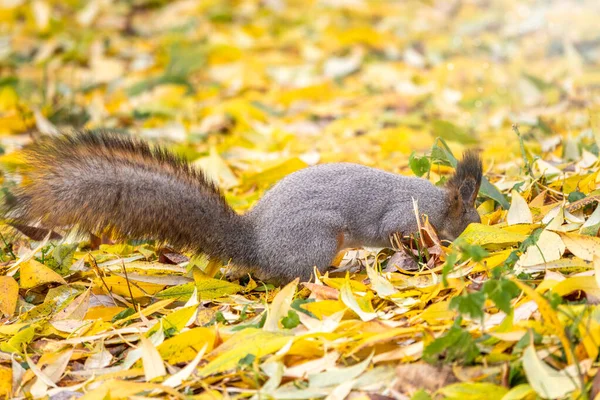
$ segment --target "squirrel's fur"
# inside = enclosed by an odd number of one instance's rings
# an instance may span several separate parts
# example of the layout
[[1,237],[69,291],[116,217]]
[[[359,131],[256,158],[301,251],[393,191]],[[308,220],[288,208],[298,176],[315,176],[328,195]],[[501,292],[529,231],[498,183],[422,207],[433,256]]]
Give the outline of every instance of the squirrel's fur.
[[323,164],[298,171],[282,179],[247,214],[239,215],[226,202],[219,190],[203,173],[161,147],[151,147],[143,141],[109,132],[81,133],[43,139],[25,151],[29,172],[29,181],[16,190],[5,215],[14,223],[23,225],[38,223],[50,229],[77,225],[80,229],[94,233],[109,233],[121,237],[162,240],[177,248],[201,252],[253,270],[262,278],[285,282],[298,277],[308,281],[315,266],[323,273],[341,249],[359,246],[386,246],[392,232],[413,233],[418,229],[412,199],[417,200],[420,213],[427,214],[444,239],[455,239],[470,223],[480,221],[474,206],[482,175],[482,164],[477,154],[469,151],[458,165],[455,174],[442,189],[423,179],[401,176],[361,165],[342,163]]

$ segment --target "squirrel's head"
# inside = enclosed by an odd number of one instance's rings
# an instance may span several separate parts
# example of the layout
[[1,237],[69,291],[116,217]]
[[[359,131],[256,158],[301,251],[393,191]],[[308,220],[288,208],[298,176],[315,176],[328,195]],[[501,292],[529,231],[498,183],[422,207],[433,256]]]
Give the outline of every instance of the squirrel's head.
[[454,175],[450,178],[446,184],[447,200],[448,209],[444,223],[438,228],[440,237],[445,240],[453,240],[461,234],[470,223],[478,223],[482,221],[475,207],[475,202],[482,180],[482,163],[478,154],[473,151],[469,151],[464,154],[463,159],[459,161]]

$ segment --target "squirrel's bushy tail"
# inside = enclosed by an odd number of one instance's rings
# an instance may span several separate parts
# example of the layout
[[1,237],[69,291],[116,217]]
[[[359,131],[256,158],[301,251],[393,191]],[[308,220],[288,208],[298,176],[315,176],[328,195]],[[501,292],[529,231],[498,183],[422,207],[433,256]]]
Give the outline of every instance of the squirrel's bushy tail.
[[79,229],[95,233],[108,233],[120,237],[160,240],[177,248],[203,252],[214,257],[230,259],[236,263],[249,265],[253,263],[252,229],[244,217],[232,210],[216,186],[209,181],[203,173],[163,148],[150,146],[139,140],[109,132],[83,132],[73,135],[64,135],[40,141],[25,151],[30,180],[16,191],[9,207],[7,216],[17,223],[39,223],[47,229],[77,225]]

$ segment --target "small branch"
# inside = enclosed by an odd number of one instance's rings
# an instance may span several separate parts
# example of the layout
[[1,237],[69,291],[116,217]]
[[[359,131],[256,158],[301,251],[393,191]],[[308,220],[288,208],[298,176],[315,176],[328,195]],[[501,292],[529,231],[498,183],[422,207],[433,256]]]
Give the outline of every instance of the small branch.
[[111,298],[116,307],[118,305],[115,299],[112,294],[110,289],[103,278],[101,270],[99,268],[95,259],[91,253],[87,253],[91,258],[93,262],[92,264],[95,271],[98,276],[101,280],[108,294]]
[[127,285],[134,310],[137,310],[137,306],[136,302],[132,293],[131,287],[126,268],[123,259],[122,261],[122,266],[124,273]]

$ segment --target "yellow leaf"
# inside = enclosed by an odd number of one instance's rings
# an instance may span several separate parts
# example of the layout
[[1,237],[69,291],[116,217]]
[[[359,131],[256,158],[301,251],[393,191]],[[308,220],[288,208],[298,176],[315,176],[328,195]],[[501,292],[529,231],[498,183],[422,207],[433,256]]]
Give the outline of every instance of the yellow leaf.
[[317,318],[321,319],[324,317],[332,315],[343,310],[347,309],[346,305],[342,302],[338,300],[324,300],[320,301],[307,303],[302,304],[300,307],[308,311],[316,316]]
[[27,261],[22,263],[20,267],[20,286],[24,289],[29,289],[41,285],[49,283],[57,283],[66,284],[66,281],[57,273],[44,265],[33,259]]
[[100,319],[107,322],[111,321],[114,316],[126,308],[115,306],[98,306],[96,307],[92,307],[88,309],[83,319],[87,319],[91,320]]
[[250,354],[254,355],[257,359],[275,352],[294,338],[281,333],[270,332],[260,329],[248,328],[238,332],[223,344],[213,351],[208,357],[217,356],[197,373],[202,377],[230,370],[236,367],[240,360]]
[[161,357],[171,364],[175,364],[192,360],[198,352],[205,346],[207,346],[206,351],[212,351],[216,336],[215,329],[206,327],[197,327],[178,334],[166,340],[157,347]]
[[209,156],[203,157],[195,161],[194,164],[201,168],[207,177],[214,182],[221,188],[230,188],[239,185],[239,181],[229,166],[214,148],[211,148]]
[[166,375],[166,370],[162,359],[160,354],[152,342],[144,336],[140,336],[142,355],[142,361],[146,380],[150,381],[155,378]]
[[6,324],[0,325],[0,333],[1,335],[12,336],[16,334],[22,329],[26,328],[31,324],[27,323],[14,323],[12,324]]
[[449,301],[441,301],[433,304],[427,307],[419,316],[419,318],[431,325],[434,324],[439,324],[445,321],[453,320],[457,315],[456,311],[449,309]]
[[[333,278],[323,277],[322,280],[326,285],[339,290],[348,281],[344,278]],[[366,292],[370,289],[366,285],[356,280],[349,280],[348,284],[349,284],[352,291],[359,292]]]
[[299,280],[299,278],[297,278],[288,284],[282,289],[276,295],[268,309],[267,317],[263,329],[267,331],[275,332],[281,330],[279,323],[282,318],[286,316],[291,307],[291,304],[296,291]]
[[349,281],[351,281],[347,278],[346,282],[340,289],[340,300],[349,308],[353,311],[364,321],[369,321],[377,317],[377,313],[365,310],[360,307],[359,303],[352,292]]
[[147,307],[142,309],[138,312],[125,318],[118,320],[118,323],[121,324],[135,319],[140,318],[140,315],[147,316],[152,314],[163,309],[175,301],[174,299],[165,299],[152,304]]
[[481,262],[486,264],[484,265],[489,269],[493,268],[504,263],[505,262],[507,258],[513,250],[512,249],[508,249],[492,253]]
[[493,226],[478,224],[473,223],[469,225],[460,236],[460,237],[470,244],[487,246],[491,244],[496,245],[512,245],[524,241],[527,237],[526,235],[519,233],[511,232],[507,230]]
[[7,316],[11,316],[15,313],[18,297],[18,292],[19,288],[17,283],[12,277],[8,276],[0,276],[0,312]]
[[537,304],[540,312],[546,323],[559,338],[561,342],[569,364],[573,364],[577,361],[571,347],[570,341],[566,335],[565,330],[558,318],[555,311],[546,298],[524,283],[518,280],[513,278],[512,281],[532,300]]
[[9,353],[17,353],[21,354],[23,349],[23,345],[31,342],[33,338],[35,333],[35,328],[30,325],[21,330],[9,339],[8,342],[0,343],[0,350]]
[[593,261],[595,277],[596,284],[599,289],[600,287],[600,256],[594,255],[593,257]]
[[171,313],[163,318],[163,325],[165,329],[174,328],[178,331],[182,330],[185,327],[195,320],[195,315],[198,308],[197,306],[190,306],[181,308]]
[[287,160],[273,167],[267,169],[251,176],[245,178],[243,182],[243,187],[250,187],[255,185],[266,186],[270,185],[278,181],[284,177],[307,166],[305,162],[296,157]]
[[600,301],[600,288],[595,280],[588,276],[572,276],[558,283],[552,287],[552,291],[561,296],[564,296],[576,291],[582,291],[586,293],[588,300],[594,303]]
[[94,282],[95,286],[102,288],[106,291],[106,285],[111,292],[130,299],[132,293],[134,298],[139,298],[155,294],[162,290],[165,286],[164,284],[160,284],[136,281],[134,281],[130,278],[128,284],[127,278],[116,275],[111,275],[103,278],[103,281],[99,278],[94,278]]
[[370,332],[361,333],[353,339],[358,340],[359,341],[351,352],[353,354],[363,349],[374,346],[381,343],[384,343],[406,337],[413,337],[417,332],[422,332],[423,328],[418,325],[411,327],[404,327],[389,329],[374,334]]
[[330,97],[333,92],[330,84],[326,83],[325,84],[321,84],[291,89],[283,92],[279,97],[279,101],[282,105],[287,106],[297,101],[323,101]]
[[531,212],[525,200],[517,191],[513,190],[512,193],[512,199],[510,208],[507,215],[507,221],[508,225],[525,224],[531,224],[533,220]]
[[196,273],[194,277],[199,300],[209,300],[218,298],[237,293],[242,290],[242,287],[236,284],[223,280],[206,277],[200,277]]
[[166,392],[175,398],[181,398],[180,394],[176,391],[166,386],[158,384],[136,382],[128,380],[127,381],[121,380],[113,379],[106,382],[92,391],[88,392],[83,396],[78,399],[83,400],[98,400],[131,398],[136,394],[143,392],[147,392],[155,390],[159,392]]
[[127,244],[116,244],[112,245],[106,244],[102,244],[99,246],[99,250],[105,253],[125,256],[129,255],[135,252],[135,247]]
[[81,320],[86,314],[89,306],[90,294],[90,290],[87,291],[71,301],[71,303],[64,308],[53,316],[52,321],[55,321],[67,319],[74,319]]
[[535,393],[531,386],[527,384],[521,384],[514,387],[505,394],[500,400],[527,400],[535,398]]
[[565,250],[565,246],[559,235],[550,231],[544,230],[540,235],[539,239],[536,244],[528,247],[525,252],[520,258],[518,264],[521,266],[531,266],[558,260],[561,258]]
[[557,232],[560,236],[569,251],[581,259],[588,261],[593,261],[594,256],[600,256],[600,238],[563,232]]
[[162,384],[171,387],[176,387],[180,385],[184,381],[195,371],[198,364],[202,359],[207,349],[206,343],[197,353],[192,361],[186,366],[174,374],[169,376]]
[[12,369],[4,366],[0,366],[0,398],[4,398],[7,399],[11,397],[12,391]]
[[538,358],[538,356],[533,345],[528,346],[523,355],[523,367],[529,383],[539,396],[546,399],[554,399],[561,398],[567,394],[577,389],[577,383],[580,381],[578,376],[570,374],[565,370],[559,371],[555,370]]
[[371,283],[371,287],[380,297],[384,298],[393,295],[398,292],[391,283],[378,272],[377,272],[373,266],[367,265],[366,270],[369,277]]
[[35,322],[45,318],[49,316],[54,312],[55,312],[58,306],[57,302],[53,299],[47,301],[19,315],[19,320],[23,322]]

